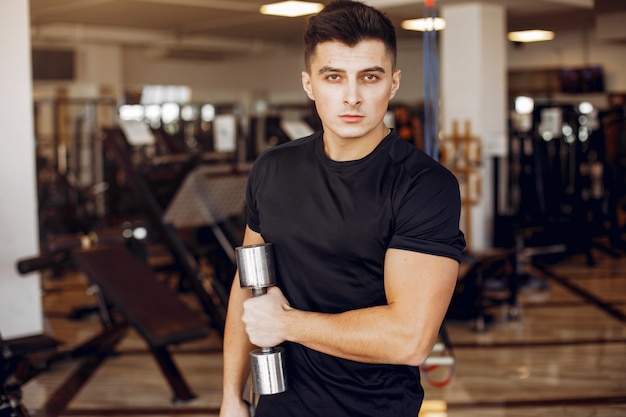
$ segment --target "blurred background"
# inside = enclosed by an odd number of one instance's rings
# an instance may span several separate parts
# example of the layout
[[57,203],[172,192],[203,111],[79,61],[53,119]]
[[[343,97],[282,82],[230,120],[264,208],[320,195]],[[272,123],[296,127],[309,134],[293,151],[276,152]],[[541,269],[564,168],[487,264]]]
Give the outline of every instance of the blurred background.
[[[261,13],[262,0],[5,0],[0,5],[0,196],[0,339],[6,346],[2,381],[6,388],[0,411],[14,409],[24,388],[27,409],[54,416],[92,406],[119,416],[129,412],[125,403],[98,404],[97,396],[72,404],[76,391],[52,394],[78,366],[61,347],[69,347],[71,357],[88,357],[117,348],[129,355],[171,363],[167,348],[191,341],[191,348],[173,355],[189,369],[209,357],[216,361],[209,387],[197,388],[201,405],[189,413],[215,413],[219,405],[221,336],[228,293],[235,267],[233,248],[240,244],[245,223],[244,190],[249,167],[263,150],[307,135],[322,128],[314,106],[302,91],[300,74],[303,69],[302,37],[308,14],[290,17]],[[476,415],[618,415],[626,412],[624,321],[626,222],[626,2],[622,0],[367,0],[388,15],[397,29],[401,88],[389,107],[385,122],[407,140],[447,166],[459,179],[463,203],[462,226],[468,241],[457,288],[442,337],[443,355],[464,364],[463,355],[485,346],[485,358],[463,374],[458,368],[450,386],[433,390],[452,415],[456,407]],[[536,382],[540,404],[519,395],[525,391],[515,384],[493,404],[493,386],[469,395],[468,390],[493,359],[494,342],[504,348],[496,359],[518,357],[523,346],[549,346],[515,369],[518,383],[541,355],[562,358],[579,344],[606,352],[611,362],[591,365],[601,382],[563,373]],[[200,318],[180,327],[150,309],[157,299],[174,309],[166,316]],[[113,267],[128,254],[140,262],[133,271],[140,281]],[[25,356],[44,351],[45,360],[18,377]],[[554,385],[578,384],[579,388],[551,397],[541,397]],[[571,414],[564,412],[593,385],[599,388]],[[173,395],[183,403],[192,396],[184,383]],[[163,384],[180,386],[170,363]],[[102,258],[81,257],[111,247],[117,250]],[[144,409],[144,416],[172,412],[167,404],[157,410]],[[523,414],[532,407],[556,407],[542,414]],[[48,369],[52,363],[66,364],[58,376]],[[126,300],[129,293],[146,298],[144,304]],[[586,350],[572,356],[578,361],[591,356]],[[129,327],[131,336],[120,336],[121,323]],[[168,397],[146,389],[148,399]],[[82,349],[91,336],[102,337]],[[152,283],[165,284],[167,295]],[[492,403],[489,413],[479,406]],[[554,314],[544,314],[545,302]]]

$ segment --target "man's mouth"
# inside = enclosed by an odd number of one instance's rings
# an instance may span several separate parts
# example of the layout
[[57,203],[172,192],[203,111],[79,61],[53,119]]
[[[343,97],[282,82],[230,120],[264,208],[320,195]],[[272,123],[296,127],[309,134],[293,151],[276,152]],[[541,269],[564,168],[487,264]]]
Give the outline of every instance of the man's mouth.
[[364,116],[356,114],[345,114],[340,116],[341,120],[348,123],[353,123],[361,121],[364,117]]

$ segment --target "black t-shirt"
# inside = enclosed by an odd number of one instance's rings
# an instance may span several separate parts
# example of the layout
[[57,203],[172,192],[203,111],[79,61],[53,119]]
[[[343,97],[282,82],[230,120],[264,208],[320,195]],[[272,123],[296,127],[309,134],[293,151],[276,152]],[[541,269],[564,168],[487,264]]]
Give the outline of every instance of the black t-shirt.
[[[324,153],[322,132],[269,149],[257,159],[250,174],[247,191],[248,225],[274,246],[277,283],[293,307],[300,310],[333,313],[386,304],[383,274],[385,252],[392,247],[448,257],[459,261],[465,242],[459,227],[460,205],[458,182],[450,172],[415,147],[401,139],[392,131],[371,154],[360,160],[344,162],[331,161]],[[423,398],[418,367],[359,363],[330,356],[293,343],[285,343],[289,389],[285,393],[261,397],[256,417],[371,416],[415,417]]]

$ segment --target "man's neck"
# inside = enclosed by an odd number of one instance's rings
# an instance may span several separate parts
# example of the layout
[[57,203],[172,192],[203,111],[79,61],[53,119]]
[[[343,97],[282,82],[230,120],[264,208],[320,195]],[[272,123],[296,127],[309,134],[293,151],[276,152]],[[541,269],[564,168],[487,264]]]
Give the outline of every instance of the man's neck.
[[389,133],[390,129],[383,125],[383,129],[377,133],[372,132],[368,137],[354,138],[340,138],[330,134],[324,133],[324,151],[328,158],[334,161],[341,162],[352,161],[362,159],[371,153],[382,141]]

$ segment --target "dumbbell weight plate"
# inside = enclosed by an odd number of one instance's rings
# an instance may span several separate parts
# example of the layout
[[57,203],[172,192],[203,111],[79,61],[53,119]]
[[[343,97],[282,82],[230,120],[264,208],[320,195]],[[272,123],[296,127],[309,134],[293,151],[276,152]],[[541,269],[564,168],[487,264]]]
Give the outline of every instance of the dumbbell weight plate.
[[254,392],[259,395],[268,395],[280,393],[286,391],[287,385],[285,366],[285,357],[284,348],[278,347],[269,349],[257,349],[249,353],[252,370],[252,380]]
[[265,289],[268,287],[276,285],[275,274],[273,259],[273,247],[271,243],[243,246],[236,248],[236,259],[238,267],[240,284],[241,288],[260,289]]

